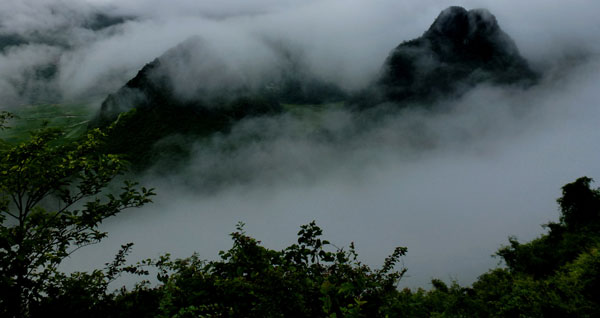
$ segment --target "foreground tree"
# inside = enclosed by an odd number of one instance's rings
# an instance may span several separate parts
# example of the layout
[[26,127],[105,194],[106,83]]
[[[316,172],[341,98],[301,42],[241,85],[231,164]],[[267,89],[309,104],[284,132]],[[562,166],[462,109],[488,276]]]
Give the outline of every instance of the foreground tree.
[[220,260],[204,261],[195,254],[189,258],[172,260],[168,255],[156,260],[147,260],[142,264],[156,266],[159,271],[158,278],[161,284],[155,288],[143,285],[130,292],[126,292],[116,298],[114,308],[118,308],[118,314],[105,313],[104,317],[310,317],[385,317],[395,300],[398,283],[407,269],[396,270],[396,265],[407,250],[403,247],[397,247],[379,269],[373,269],[357,260],[358,256],[352,243],[347,251],[333,246],[328,241],[321,238],[322,230],[314,222],[300,227],[297,244],[293,244],[282,250],[273,250],[262,246],[258,240],[247,235],[243,229],[243,224],[238,225],[237,231],[231,234],[233,245],[229,250],[220,252]]
[[[57,270],[58,265],[73,252],[82,247],[99,242],[107,234],[97,229],[101,222],[127,208],[138,207],[149,202],[153,189],[137,188],[137,183],[125,182],[117,195],[105,192],[111,181],[125,170],[126,164],[119,156],[100,152],[104,135],[100,130],[91,130],[74,143],[61,140],[62,132],[56,129],[43,129],[33,133],[28,141],[5,148],[0,154],[0,317],[23,317],[28,315],[29,308],[44,297],[57,276],[61,275]],[[0,122],[1,126],[9,116],[4,114]]]

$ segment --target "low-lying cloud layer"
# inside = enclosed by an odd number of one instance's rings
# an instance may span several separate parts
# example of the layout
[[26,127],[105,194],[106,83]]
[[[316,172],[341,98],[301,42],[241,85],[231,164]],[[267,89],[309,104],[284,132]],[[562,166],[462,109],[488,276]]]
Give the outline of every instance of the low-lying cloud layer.
[[[0,51],[0,96],[5,102],[19,104],[32,90],[53,100],[100,100],[130,79],[143,65],[191,36],[201,36],[229,66],[246,65],[251,61],[270,62],[265,39],[287,40],[300,50],[307,67],[320,77],[350,89],[360,88],[376,75],[388,52],[402,41],[422,35],[442,8],[458,4],[468,8],[485,7],[495,14],[502,28],[514,39],[523,56],[544,75],[540,84],[527,90],[503,87],[479,86],[458,100],[440,102],[438,113],[415,109],[391,113],[376,122],[335,108],[302,116],[292,114],[243,121],[228,134],[194,143],[194,155],[181,174],[150,173],[142,180],[145,185],[157,187],[156,203],[109,220],[103,227],[111,233],[105,243],[80,251],[65,268],[80,269],[106,262],[122,242],[136,242],[135,258],[153,257],[166,251],[182,257],[197,251],[205,258],[215,258],[217,250],[229,247],[228,234],[239,220],[247,223],[247,232],[275,249],[293,242],[298,227],[315,219],[333,243],[343,247],[353,240],[363,261],[378,266],[395,246],[408,246],[406,286],[424,286],[432,276],[468,283],[498,261],[489,257],[510,234],[528,240],[543,231],[538,225],[559,217],[554,199],[560,195],[560,186],[582,175],[600,178],[597,124],[600,118],[597,87],[600,80],[599,38],[600,25],[595,17],[599,4],[575,0],[567,6],[559,1],[502,2],[486,1],[271,1],[223,1],[218,4],[195,1],[44,1],[1,4],[0,34],[20,34],[33,41]],[[127,18],[107,28],[93,30],[84,24],[95,11]],[[46,64],[57,65],[49,81],[30,74]],[[35,32],[49,31],[51,41]]]
[[[298,226],[315,219],[335,245],[344,246],[354,240],[363,260],[377,266],[395,246],[408,246],[409,252],[404,264],[409,270],[402,286],[426,286],[430,278],[456,279],[466,284],[499,261],[489,257],[511,234],[528,241],[541,232],[540,224],[557,219],[558,211],[554,200],[560,196],[560,186],[582,175],[595,176],[599,175],[596,125],[600,117],[596,102],[600,63],[591,59],[564,75],[526,91],[494,87],[480,86],[459,100],[447,103],[448,111],[433,113],[416,110],[401,112],[365,131],[357,127],[351,115],[336,110],[323,115],[320,127],[327,127],[332,134],[326,139],[303,120],[290,117],[249,120],[234,128],[233,132],[198,144],[195,155],[181,174],[148,175],[142,183],[158,187],[156,203],[141,210],[130,211],[108,222],[104,227],[112,233],[106,242],[81,253],[73,262],[97,264],[103,254],[104,259],[123,242],[137,242],[134,258],[151,257],[167,251],[177,256],[186,256],[197,250],[205,258],[216,258],[216,252],[229,246],[228,233],[238,221],[246,222],[248,233],[275,249],[293,243]],[[206,191],[215,181],[221,182],[215,191]]]
[[[562,55],[582,54],[597,46],[598,27],[592,12],[595,5],[583,0],[573,2],[567,7],[557,2],[535,1],[524,4],[514,2],[501,4],[490,1],[393,1],[385,0],[372,2],[331,0],[319,1],[223,1],[216,4],[206,1],[124,1],[24,0],[0,4],[0,36],[11,44],[17,34],[21,45],[2,49],[0,63],[0,82],[3,107],[28,102],[28,92],[39,91],[38,85],[47,86],[48,100],[89,100],[90,96],[100,99],[119,88],[145,64],[191,36],[202,36],[209,44],[231,52],[221,57],[230,64],[268,58],[264,50],[252,48],[264,45],[264,39],[283,39],[295,45],[307,61],[307,67],[325,79],[337,82],[348,88],[359,88],[378,72],[382,62],[392,48],[402,41],[417,37],[426,30],[440,10],[449,5],[463,5],[468,8],[486,7],[498,17],[501,25],[515,39],[525,56],[544,67]],[[47,67],[50,62],[57,68],[50,80],[31,75],[32,70]]]

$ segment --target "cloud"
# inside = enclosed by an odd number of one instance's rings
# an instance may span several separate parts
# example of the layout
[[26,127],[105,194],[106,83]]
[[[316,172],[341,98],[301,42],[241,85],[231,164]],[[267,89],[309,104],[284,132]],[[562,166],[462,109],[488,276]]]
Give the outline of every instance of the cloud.
[[[32,42],[0,52],[0,97],[7,102],[22,99],[18,86],[35,67],[56,63],[56,76],[47,82],[36,80],[29,87],[61,99],[99,100],[120,87],[148,62],[191,36],[199,36],[235,77],[241,74],[250,82],[268,68],[273,52],[266,47],[265,39],[281,39],[300,49],[308,71],[350,89],[360,88],[377,74],[385,57],[398,43],[421,35],[445,6],[458,4],[470,8],[484,7],[495,14],[501,27],[514,39],[522,54],[545,75],[541,84],[526,91],[503,87],[480,86],[458,100],[441,102],[442,112],[411,110],[392,113],[377,121],[333,108],[299,118],[293,115],[244,121],[228,132],[194,144],[195,154],[182,174],[155,173],[143,177],[145,184],[159,188],[156,203],[140,210],[129,211],[103,225],[111,233],[105,243],[80,251],[64,268],[79,269],[105,263],[123,242],[136,242],[135,258],[152,257],[167,251],[183,258],[198,250],[202,257],[215,258],[217,250],[229,247],[228,233],[239,220],[246,222],[248,233],[277,249],[293,242],[298,226],[316,219],[332,242],[341,247],[355,240],[360,256],[369,264],[378,265],[395,246],[408,246],[406,286],[425,286],[429,277],[455,278],[466,284],[498,261],[489,257],[512,233],[527,241],[543,231],[538,225],[559,217],[554,199],[560,195],[560,186],[582,175],[599,178],[598,124],[599,24],[595,16],[600,5],[589,1],[478,1],[338,1],[241,1],[117,1],[109,0],[67,1],[8,1],[0,4],[2,34],[21,34]],[[86,17],[97,11],[134,18],[108,28],[95,31],[85,27]],[[184,81],[191,81],[190,75],[177,71]]]
[[[174,1],[48,0],[9,1],[1,5],[0,34],[19,34],[32,41],[55,47],[60,53],[57,75],[48,87],[60,91],[54,95],[70,100],[87,100],[92,96],[98,99],[114,91],[132,77],[142,66],[190,36],[198,35],[206,39],[208,43],[234,44],[232,50],[241,51],[234,45],[241,41],[254,47],[264,46],[263,39],[283,39],[296,47],[300,47],[308,70],[324,79],[335,82],[349,89],[360,88],[377,74],[383,60],[397,43],[420,36],[429,26],[439,11],[450,5],[463,5],[469,8],[486,7],[498,17],[501,26],[515,39],[523,54],[539,68],[547,68],[561,56],[577,54],[583,55],[598,51],[598,25],[593,14],[596,4],[578,0],[568,6],[556,1],[532,1],[525,3],[514,1],[495,2],[491,1],[398,1],[384,0],[367,2],[331,0],[317,1],[245,1],[235,0],[218,2],[178,0]],[[98,12],[110,16],[134,18],[109,28],[93,30],[85,26]],[[269,59],[265,49],[254,50],[249,49],[244,52],[247,61]],[[21,69],[11,69],[0,74],[0,80],[26,72]],[[229,64],[240,61],[230,61],[225,53],[224,60]],[[38,54],[43,57],[46,53],[41,49]]]
[[[214,259],[218,250],[230,247],[228,234],[239,220],[246,223],[248,232],[269,247],[278,249],[294,242],[298,227],[315,219],[336,246],[345,246],[354,240],[362,260],[377,267],[395,246],[407,246],[409,251],[403,262],[409,271],[400,286],[426,286],[430,278],[454,279],[467,284],[499,261],[490,257],[509,235],[516,235],[522,240],[530,240],[543,231],[539,225],[557,219],[559,214],[555,200],[560,194],[560,187],[580,176],[599,176],[596,124],[600,118],[600,110],[596,107],[599,61],[594,59],[527,91],[481,85],[459,100],[445,102],[446,112],[406,110],[373,125],[360,126],[352,114],[335,110],[321,115],[319,123],[290,117],[254,119],[240,124],[230,134],[214,136],[210,141],[198,143],[195,155],[180,174],[166,173],[151,174],[142,179],[143,184],[157,187],[159,194],[154,204],[139,210],[129,211],[105,224],[111,234],[105,243],[81,252],[73,261],[79,267],[96,264],[124,242],[136,242],[135,258],[153,257],[167,251],[182,258],[197,250],[203,258]],[[215,179],[222,183],[207,192]],[[314,127],[327,129],[325,134]]]

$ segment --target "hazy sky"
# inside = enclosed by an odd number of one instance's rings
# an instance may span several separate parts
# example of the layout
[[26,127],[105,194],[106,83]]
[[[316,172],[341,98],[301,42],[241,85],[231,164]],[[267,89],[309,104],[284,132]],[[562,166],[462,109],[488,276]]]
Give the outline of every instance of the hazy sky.
[[[488,1],[310,0],[208,1],[78,0],[11,0],[0,3],[0,34],[43,35],[45,40],[0,52],[0,98],[18,104],[20,98],[15,83],[52,94],[58,91],[64,100],[98,101],[121,86],[145,64],[190,36],[199,35],[235,73],[250,74],[269,65],[271,52],[264,47],[264,39],[284,40],[298,49],[312,73],[350,89],[361,87],[377,73],[386,56],[397,44],[423,34],[441,10],[450,5],[490,9],[503,29],[514,39],[523,56],[545,76],[540,84],[526,91],[481,85],[458,101],[442,102],[446,112],[409,111],[391,116],[377,126],[363,131],[349,113],[335,110],[322,116],[320,124],[335,136],[334,142],[321,140],[305,123],[289,116],[247,121],[234,128],[232,134],[215,136],[210,143],[197,144],[188,170],[169,177],[144,176],[144,184],[158,188],[154,205],[127,212],[103,224],[110,235],[104,243],[82,250],[65,266],[74,270],[108,262],[121,243],[136,242],[133,260],[170,252],[182,258],[197,250],[203,258],[213,258],[230,245],[228,234],[239,220],[247,223],[247,232],[274,249],[293,243],[298,227],[314,219],[324,228],[325,236],[340,248],[354,241],[362,261],[378,266],[396,245],[409,247],[404,262],[409,271],[401,286],[425,286],[432,276],[469,283],[499,260],[488,257],[512,234],[526,241],[543,232],[539,224],[558,219],[556,200],[561,186],[583,175],[600,178],[599,122],[600,42],[599,2],[578,0]],[[121,25],[94,32],[81,26],[97,10],[137,18]],[[50,83],[28,79],[36,65],[58,63],[57,79]],[[214,192],[200,191],[197,186],[215,175],[230,181]],[[242,139],[250,134],[262,137],[233,152],[223,152],[219,146]]]

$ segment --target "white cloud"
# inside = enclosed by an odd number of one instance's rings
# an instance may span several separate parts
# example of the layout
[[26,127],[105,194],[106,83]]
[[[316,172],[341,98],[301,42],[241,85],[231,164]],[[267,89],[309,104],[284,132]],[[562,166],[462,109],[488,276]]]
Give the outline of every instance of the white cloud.
[[[33,66],[59,60],[58,82],[47,84],[67,98],[101,97],[126,83],[143,65],[190,36],[199,35],[218,51],[223,61],[248,73],[253,60],[268,65],[270,51],[261,49],[262,37],[286,39],[301,49],[308,67],[319,75],[351,88],[361,87],[374,75],[393,46],[422,34],[441,10],[454,3],[469,8],[485,7],[495,14],[501,27],[514,38],[523,55],[546,74],[544,83],[525,92],[481,86],[457,102],[450,102],[454,110],[444,113],[409,112],[389,118],[377,127],[360,132],[348,113],[332,112],[323,120],[336,142],[315,138],[310,128],[290,118],[248,122],[235,128],[232,134],[215,138],[215,143],[232,141],[256,130],[266,139],[242,147],[235,153],[219,153],[217,148],[199,148],[188,174],[199,177],[236,172],[245,182],[231,178],[231,184],[211,194],[184,185],[178,177],[146,180],[149,185],[158,184],[157,203],[142,210],[129,211],[104,226],[112,233],[106,243],[80,252],[68,268],[105,263],[122,242],[137,242],[136,257],[151,257],[169,251],[183,257],[198,249],[205,258],[216,257],[216,250],[228,247],[228,235],[238,220],[246,221],[248,232],[270,246],[280,248],[293,241],[298,226],[316,219],[335,244],[342,245],[355,241],[361,255],[371,264],[379,264],[397,245],[409,247],[407,286],[423,286],[430,277],[454,277],[467,283],[497,262],[489,257],[511,233],[528,240],[541,232],[540,224],[558,218],[554,199],[560,194],[559,187],[583,175],[600,178],[597,123],[600,116],[598,101],[600,24],[596,17],[600,3],[580,0],[566,2],[557,0],[512,1],[421,1],[407,0],[347,1],[336,0],[314,1],[227,1],[158,0],[14,1],[0,3],[2,31],[27,35],[48,32],[63,43],[29,45],[0,54],[0,96],[5,100],[17,100],[11,80],[20,78]],[[94,32],[80,27],[80,21],[96,9],[139,17],[113,29]],[[48,6],[60,4],[73,10],[53,14]]]

